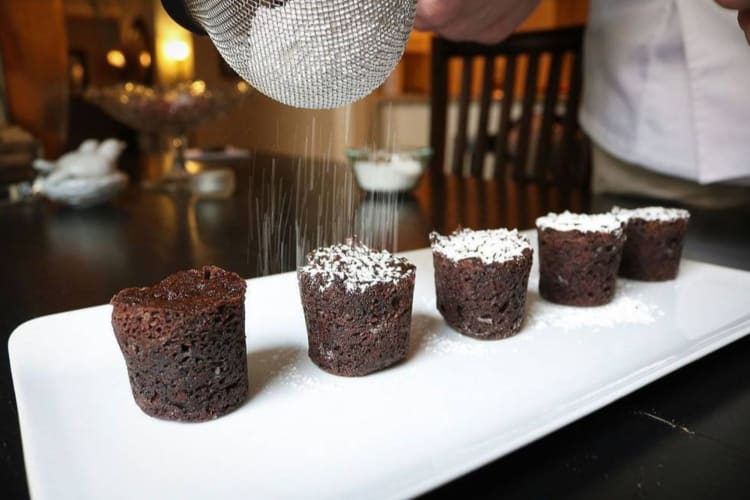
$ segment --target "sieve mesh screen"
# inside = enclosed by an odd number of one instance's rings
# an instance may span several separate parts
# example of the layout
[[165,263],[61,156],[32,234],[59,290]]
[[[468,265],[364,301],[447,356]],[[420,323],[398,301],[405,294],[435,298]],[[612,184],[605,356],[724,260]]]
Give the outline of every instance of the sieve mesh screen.
[[414,23],[416,0],[185,0],[188,11],[204,28],[221,55],[233,69],[259,91],[276,100],[292,106],[307,108],[335,108],[363,98],[384,82],[400,60]]

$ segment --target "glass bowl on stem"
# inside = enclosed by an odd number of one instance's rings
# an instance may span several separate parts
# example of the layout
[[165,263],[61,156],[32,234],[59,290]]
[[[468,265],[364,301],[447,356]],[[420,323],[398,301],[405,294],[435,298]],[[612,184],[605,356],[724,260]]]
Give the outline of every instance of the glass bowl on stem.
[[185,168],[185,152],[188,143],[187,136],[190,131],[200,124],[216,118],[240,103],[243,98],[250,93],[250,86],[242,80],[228,90],[216,90],[207,88],[206,82],[198,80],[162,87],[151,87],[129,82],[105,87],[89,89],[85,94],[86,98],[117,120],[141,132],[163,134],[169,137],[172,160],[170,170],[158,181],[160,185],[177,183],[182,186],[191,176]]

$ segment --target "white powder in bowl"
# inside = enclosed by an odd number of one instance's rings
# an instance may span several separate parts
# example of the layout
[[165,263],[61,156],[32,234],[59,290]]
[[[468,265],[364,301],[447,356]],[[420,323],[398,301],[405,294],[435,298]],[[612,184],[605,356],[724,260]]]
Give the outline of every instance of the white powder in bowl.
[[582,214],[566,211],[559,214],[553,213],[540,217],[536,221],[536,227],[541,230],[548,229],[559,231],[600,232],[611,233],[617,235],[622,234],[623,228],[623,223],[617,216],[612,213],[594,214]]
[[396,192],[409,191],[415,187],[423,171],[423,166],[420,161],[401,155],[394,155],[386,161],[364,160],[357,160],[353,162],[353,168],[356,179],[359,185],[363,190],[373,192]]
[[506,262],[523,256],[524,250],[532,248],[528,239],[515,230],[501,229],[475,231],[470,229],[464,229],[456,231],[447,237],[434,232],[430,236],[432,250],[455,262],[465,259],[478,258],[485,264]]

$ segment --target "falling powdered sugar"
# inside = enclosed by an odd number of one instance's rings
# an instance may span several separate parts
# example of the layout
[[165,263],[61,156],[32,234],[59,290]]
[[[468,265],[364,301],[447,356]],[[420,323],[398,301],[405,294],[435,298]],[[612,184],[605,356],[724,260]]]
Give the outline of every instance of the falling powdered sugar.
[[514,230],[500,229],[475,231],[470,229],[460,229],[448,236],[444,236],[434,232],[430,235],[432,250],[455,262],[466,259],[477,258],[486,264],[507,262],[514,259],[523,257],[524,251],[531,250],[531,245],[528,239]]
[[415,272],[415,266],[409,263],[406,259],[395,256],[386,250],[378,251],[373,250],[355,239],[347,239],[346,243],[320,248],[308,254],[308,264],[300,268],[299,272],[315,277],[320,277],[321,281],[320,290],[324,291],[337,282],[344,282],[347,292],[362,292],[377,284],[388,283],[394,283]]

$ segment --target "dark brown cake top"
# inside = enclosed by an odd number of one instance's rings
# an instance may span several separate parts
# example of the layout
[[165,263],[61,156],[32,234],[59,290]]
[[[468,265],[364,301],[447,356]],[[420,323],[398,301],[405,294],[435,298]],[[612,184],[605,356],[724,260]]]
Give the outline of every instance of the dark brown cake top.
[[690,218],[690,214],[686,209],[662,207],[660,206],[643,207],[632,209],[627,209],[615,206],[611,212],[624,222],[628,222],[632,219],[635,219],[652,222],[673,222],[679,220]]
[[149,287],[140,287],[124,289],[118,293],[112,298],[111,303],[165,309],[176,309],[181,310],[201,308],[225,300],[242,300],[246,287],[246,282],[238,275],[215,266],[205,266],[201,268],[178,272],[169,276],[156,285]]
[[618,236],[623,233],[623,227],[624,223],[618,217],[612,213],[591,214],[575,213],[566,211],[561,213],[551,213],[536,219],[536,227],[540,230],[549,229],[562,232],[573,231],[577,231],[583,233],[608,233]]
[[531,245],[528,239],[517,232],[517,230],[500,229],[484,230],[458,229],[448,236],[444,236],[434,232],[430,234],[432,250],[455,262],[466,259],[476,258],[487,264],[505,262],[523,257],[525,253],[531,250]]
[[368,288],[377,284],[388,283],[395,283],[407,276],[415,273],[415,266],[403,258],[395,256],[386,250],[378,251],[372,249],[360,242],[355,238],[349,238],[345,243],[317,249],[308,254],[307,258],[308,264],[300,268],[299,272],[314,276],[318,276],[321,280],[321,290],[324,290],[336,283],[344,283],[348,292],[363,292]]

